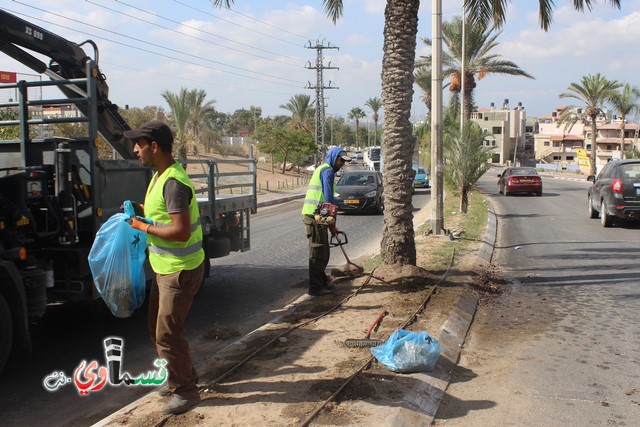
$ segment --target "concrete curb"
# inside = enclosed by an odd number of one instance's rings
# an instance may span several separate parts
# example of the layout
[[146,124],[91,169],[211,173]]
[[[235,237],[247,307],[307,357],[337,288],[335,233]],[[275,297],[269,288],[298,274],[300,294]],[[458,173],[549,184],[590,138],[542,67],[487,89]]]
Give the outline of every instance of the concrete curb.
[[410,378],[414,379],[418,385],[407,392],[403,397],[406,407],[401,406],[385,419],[385,424],[394,427],[401,426],[412,427],[418,425],[431,425],[434,420],[451,380],[451,374],[459,359],[461,350],[468,331],[473,321],[478,303],[477,296],[464,296],[459,298],[454,305],[451,315],[439,331],[439,341],[441,345],[441,354],[433,372],[425,373],[407,374]]
[[[427,373],[409,374],[420,385],[408,391],[402,398],[406,407],[399,407],[385,419],[385,425],[396,427],[412,427],[418,425],[431,425],[436,417],[440,405],[451,380],[451,373],[457,365],[463,345],[476,313],[478,302],[478,297],[474,295],[460,296],[456,301],[449,317],[440,330],[438,339],[441,345],[441,355],[433,372]],[[491,203],[487,200],[489,214],[484,238],[477,255],[481,259],[490,263],[492,259],[497,235],[497,216]]]

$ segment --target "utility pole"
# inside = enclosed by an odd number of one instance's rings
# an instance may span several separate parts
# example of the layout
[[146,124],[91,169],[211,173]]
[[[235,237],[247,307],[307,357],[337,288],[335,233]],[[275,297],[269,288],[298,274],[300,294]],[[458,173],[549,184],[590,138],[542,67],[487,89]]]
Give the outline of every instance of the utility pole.
[[328,86],[324,86],[323,75],[323,70],[328,69],[340,69],[331,65],[331,61],[326,67],[323,62],[323,49],[340,49],[330,44],[324,45],[324,42],[316,41],[314,46],[310,40],[306,47],[309,49],[315,49],[317,53],[315,66],[308,62],[306,68],[316,70],[316,83],[314,86],[309,82],[306,89],[315,89],[316,93],[316,144],[320,147],[322,154],[322,159],[326,158],[326,146],[324,140],[325,114],[324,89],[340,89],[331,85],[331,80]]
[[442,145],[443,130],[442,128],[443,122],[442,77],[442,0],[432,0],[432,46],[433,50],[432,55],[432,107],[431,140],[431,176],[433,180],[432,187],[434,203],[432,203],[431,218],[431,229],[435,235],[439,235],[444,234],[444,218],[443,205],[444,201],[443,192],[444,188],[443,184],[444,168]]

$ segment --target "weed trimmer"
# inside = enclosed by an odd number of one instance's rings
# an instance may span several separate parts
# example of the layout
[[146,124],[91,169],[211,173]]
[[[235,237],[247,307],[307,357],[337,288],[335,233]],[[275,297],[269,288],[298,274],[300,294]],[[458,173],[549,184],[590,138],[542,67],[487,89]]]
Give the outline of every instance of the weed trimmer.
[[[346,234],[342,231],[338,231],[331,234],[330,242],[330,246],[334,247],[339,246],[347,262],[347,264],[332,269],[332,276],[358,276],[364,272],[364,268],[352,262],[349,258],[343,246],[348,243],[348,239]],[[343,235],[344,241],[339,237]]]

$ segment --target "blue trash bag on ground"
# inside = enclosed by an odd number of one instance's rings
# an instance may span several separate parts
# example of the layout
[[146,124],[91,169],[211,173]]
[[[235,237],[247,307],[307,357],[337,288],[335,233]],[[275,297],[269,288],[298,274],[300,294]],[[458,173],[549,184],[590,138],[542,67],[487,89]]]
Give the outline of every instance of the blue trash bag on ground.
[[[146,279],[144,269],[144,264],[146,257],[145,251],[147,247],[146,234],[138,230],[131,228],[128,222],[130,215],[123,213],[116,213],[103,224],[97,233],[88,258],[95,285],[99,293],[112,313],[117,317],[125,318],[131,316],[134,310],[141,306],[144,302],[146,289]],[[125,212],[128,210],[125,202]]]
[[379,346],[373,347],[370,350],[375,358],[393,372],[405,373],[430,371],[434,369],[440,354],[440,343],[425,331],[421,332],[413,332],[397,329],[389,338],[385,343]]

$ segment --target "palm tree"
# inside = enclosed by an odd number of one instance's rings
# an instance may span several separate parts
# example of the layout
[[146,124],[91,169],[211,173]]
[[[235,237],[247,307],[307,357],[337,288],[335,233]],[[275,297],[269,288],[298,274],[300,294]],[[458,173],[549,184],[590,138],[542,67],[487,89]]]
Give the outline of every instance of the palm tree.
[[421,90],[423,94],[420,98],[424,103],[427,109],[427,119],[430,115],[431,106],[432,100],[432,72],[430,67],[420,66],[416,68],[414,75],[415,82]]
[[638,100],[640,96],[640,89],[627,83],[626,83],[620,92],[616,92],[610,100],[610,102],[614,109],[619,112],[621,121],[620,126],[620,142],[621,158],[624,158],[624,149],[625,121],[627,116],[633,113],[636,113],[640,111],[640,107],[638,103]]
[[[479,25],[472,25],[466,24],[465,33],[464,64],[462,60],[463,55],[462,46],[463,22],[461,17],[455,17],[452,21],[444,22],[442,26],[442,35],[447,49],[442,51],[443,78],[452,78],[449,87],[451,94],[450,107],[458,111],[458,101],[462,86],[462,69],[464,69],[464,99],[460,101],[464,109],[463,121],[469,120],[474,104],[474,90],[478,81],[490,74],[498,74],[518,76],[522,76],[533,79],[534,77],[521,69],[514,63],[504,59],[499,55],[491,52],[499,45],[497,39],[503,31],[496,31],[493,27],[489,28]],[[433,58],[429,55],[417,61],[416,65],[430,70]],[[432,40],[428,38],[422,38],[423,42],[428,46],[432,46]]]
[[359,120],[362,118],[367,117],[365,113],[362,109],[358,107],[355,107],[351,109],[347,115],[347,119],[354,120],[355,118],[356,130],[356,146],[359,146],[358,140],[359,128]]
[[[385,15],[382,72],[382,99],[385,116],[383,131],[385,136],[383,147],[385,154],[385,165],[384,184],[386,188],[385,208],[381,247],[382,262],[393,265],[416,265],[416,255],[411,198],[412,183],[403,177],[411,176],[413,138],[410,118],[413,93],[413,74],[418,20],[419,0],[388,0],[385,9]],[[506,0],[465,0],[466,9],[469,14],[487,22],[493,19],[498,26],[505,21]],[[323,4],[328,16],[335,23],[343,14],[343,0],[323,0]],[[551,21],[550,9],[554,6],[551,0],[540,0],[541,27],[546,30]],[[589,9],[592,0],[574,0],[574,8],[582,10],[585,3]],[[234,0],[212,0],[213,5],[230,7]],[[619,7],[619,0],[609,0]]]
[[178,93],[167,91],[163,91],[162,96],[170,107],[172,118],[172,122],[175,132],[175,147],[178,152],[179,159],[186,159],[190,140],[188,124],[192,108],[193,95],[185,88],[181,88]]
[[313,135],[315,112],[315,108],[313,108],[313,103],[309,95],[301,94],[297,94],[290,98],[289,102],[286,104],[280,105],[280,107],[289,111],[292,115],[290,125],[293,130],[303,130]]
[[[594,75],[583,76],[580,84],[573,82],[568,86],[568,91],[559,95],[560,98],[574,98],[585,103],[584,115],[590,119],[591,127],[591,157],[590,174],[595,176],[596,170],[596,152],[597,124],[596,120],[598,116],[604,113],[603,110],[604,103],[608,101],[614,96],[614,92],[621,86],[621,83],[614,81],[609,81],[598,73]],[[563,123],[568,123],[573,122],[574,118],[569,113],[561,114],[559,121]],[[572,111],[572,107],[568,107],[563,113]]]
[[466,214],[468,210],[468,194],[482,176],[490,167],[488,161],[491,157],[490,150],[483,145],[484,134],[481,127],[476,122],[466,121],[463,126],[462,133],[458,127],[450,123],[444,135],[443,146],[447,161],[447,167],[444,174],[445,178],[455,191],[459,193],[460,199],[460,211]]
[[374,146],[378,146],[377,137],[379,115],[379,111],[382,106],[381,100],[377,96],[366,101],[365,106],[369,107],[372,111],[372,118],[374,122],[375,129]]
[[207,95],[204,90],[194,89],[189,93],[191,106],[191,112],[189,118],[189,127],[193,134],[196,143],[199,143],[206,146],[206,142],[202,138],[204,134],[211,134],[207,131],[211,130],[211,119],[216,113],[214,106],[215,100],[204,101]]
[[[507,0],[464,0],[464,7],[468,14],[470,22],[474,24],[479,23],[486,25],[492,22],[499,27],[505,22],[506,18]],[[555,5],[553,0],[539,0],[539,22],[543,31],[548,31],[553,19],[553,9]],[[595,0],[572,0],[574,9],[583,13],[585,7],[590,11]],[[609,0],[612,6],[620,8],[620,0]]]

